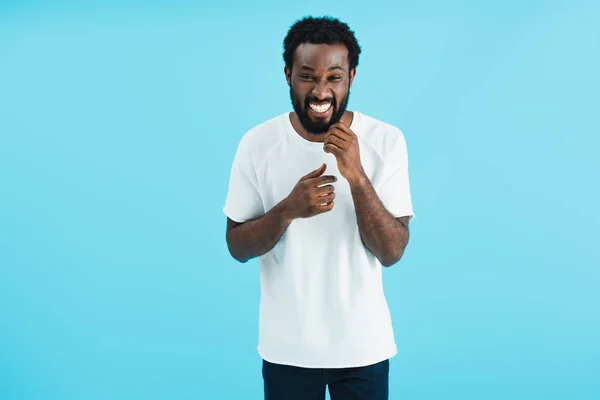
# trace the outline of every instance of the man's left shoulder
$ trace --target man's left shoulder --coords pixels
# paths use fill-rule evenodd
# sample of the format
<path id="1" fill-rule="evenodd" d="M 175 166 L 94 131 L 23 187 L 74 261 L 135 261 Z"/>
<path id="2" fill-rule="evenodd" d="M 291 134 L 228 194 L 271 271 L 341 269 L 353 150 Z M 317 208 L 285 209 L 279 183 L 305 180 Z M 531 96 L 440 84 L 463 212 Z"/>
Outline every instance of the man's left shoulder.
<path id="1" fill-rule="evenodd" d="M 364 140 L 374 147 L 382 151 L 393 149 L 399 145 L 405 145 L 405 138 L 403 132 L 396 126 L 392 124 L 364 114 L 360 113 L 359 116 L 360 121 L 357 127 L 357 133 Z"/>

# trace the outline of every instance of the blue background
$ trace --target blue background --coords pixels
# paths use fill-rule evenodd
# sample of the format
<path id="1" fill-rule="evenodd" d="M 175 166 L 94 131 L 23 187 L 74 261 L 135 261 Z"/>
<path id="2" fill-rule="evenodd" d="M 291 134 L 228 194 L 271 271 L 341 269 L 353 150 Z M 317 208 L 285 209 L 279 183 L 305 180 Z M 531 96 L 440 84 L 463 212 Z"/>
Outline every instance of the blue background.
<path id="1" fill-rule="evenodd" d="M 261 361 L 256 351 L 259 295 L 258 261 L 238 265 L 227 253 L 222 210 L 235 148 L 244 131 L 291 108 L 281 60 L 281 43 L 289 26 L 303 15 L 334 15 L 351 24 L 364 48 L 349 106 L 402 128 L 408 143 L 413 201 L 417 217 L 411 224 L 412 241 L 402 261 L 383 273 L 400 353 L 391 363 L 391 399 L 600 399 L 600 212 L 599 173 L 600 3 L 592 1 L 391 1 L 300 3 L 285 5 L 275 2 L 138 2 L 117 0 L 102 3 L 2 1 L 0 8 L 0 399 L 262 399 Z"/>

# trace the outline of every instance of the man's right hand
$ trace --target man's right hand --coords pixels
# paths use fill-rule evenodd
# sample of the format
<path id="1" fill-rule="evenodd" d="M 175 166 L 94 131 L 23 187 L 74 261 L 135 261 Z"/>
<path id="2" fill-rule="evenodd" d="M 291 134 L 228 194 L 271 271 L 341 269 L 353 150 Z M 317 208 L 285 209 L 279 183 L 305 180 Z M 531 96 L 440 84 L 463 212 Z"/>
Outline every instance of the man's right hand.
<path id="1" fill-rule="evenodd" d="M 331 183 L 338 181 L 335 176 L 322 176 L 327 166 L 323 165 L 300 179 L 289 195 L 261 217 L 241 223 L 237 223 L 228 218 L 227 233 L 227 244 L 232 257 L 241 262 L 245 262 L 255 257 L 261 256 L 272 249 L 294 219 L 311 217 L 332 210 L 334 203 L 334 187 Z"/>
<path id="2" fill-rule="evenodd" d="M 323 175 L 327 164 L 323 164 L 322 166 L 301 178 L 288 196 L 283 200 L 285 213 L 290 220 L 298 218 L 307 218 L 330 211 L 333 207 L 335 198 L 334 187 L 331 183 L 336 182 L 337 178 L 331 175 Z"/>

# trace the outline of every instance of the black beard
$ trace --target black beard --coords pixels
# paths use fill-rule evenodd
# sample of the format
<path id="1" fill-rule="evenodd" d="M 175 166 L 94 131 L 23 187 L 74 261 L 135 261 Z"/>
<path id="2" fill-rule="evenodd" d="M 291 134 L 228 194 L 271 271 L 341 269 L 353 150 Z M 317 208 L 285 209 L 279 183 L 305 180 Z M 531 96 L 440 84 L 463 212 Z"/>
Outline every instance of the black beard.
<path id="1" fill-rule="evenodd" d="M 332 125 L 340 121 L 346 110 L 349 98 L 349 89 L 345 97 L 343 97 L 339 106 L 339 108 L 335 98 L 331 98 L 333 113 L 331 119 L 327 122 L 313 122 L 308 115 L 309 103 L 311 101 L 318 103 L 319 101 L 313 98 L 306 97 L 304 107 L 301 107 L 300 102 L 294 95 L 292 88 L 290 86 L 290 96 L 294 110 L 298 117 L 301 124 L 307 132 L 317 135 L 327 132 Z"/>

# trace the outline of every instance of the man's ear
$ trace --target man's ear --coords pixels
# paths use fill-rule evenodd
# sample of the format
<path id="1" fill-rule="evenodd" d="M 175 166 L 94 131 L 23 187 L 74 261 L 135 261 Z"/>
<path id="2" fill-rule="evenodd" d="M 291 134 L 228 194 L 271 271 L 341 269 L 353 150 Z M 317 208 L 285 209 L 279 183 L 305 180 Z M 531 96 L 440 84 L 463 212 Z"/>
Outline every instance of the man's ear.
<path id="1" fill-rule="evenodd" d="M 287 83 L 291 88 L 291 69 L 290 69 L 286 66 L 284 67 L 284 71 L 286 78 Z"/>
<path id="2" fill-rule="evenodd" d="M 356 72 L 356 68 L 354 68 L 350 70 L 350 76 L 349 87 L 352 87 L 353 82 Z"/>

